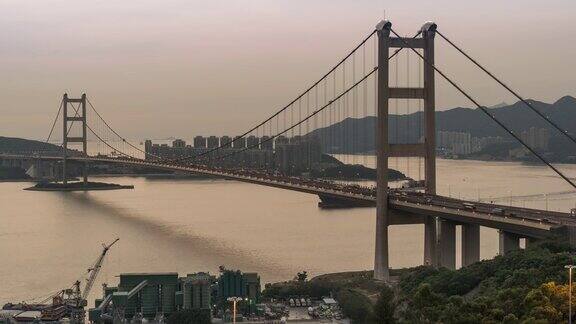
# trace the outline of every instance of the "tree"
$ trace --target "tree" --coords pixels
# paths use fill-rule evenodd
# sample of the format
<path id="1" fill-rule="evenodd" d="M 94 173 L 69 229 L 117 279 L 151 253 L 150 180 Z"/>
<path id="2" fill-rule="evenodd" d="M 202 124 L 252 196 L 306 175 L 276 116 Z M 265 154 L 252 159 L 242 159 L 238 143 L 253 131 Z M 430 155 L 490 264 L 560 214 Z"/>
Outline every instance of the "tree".
<path id="1" fill-rule="evenodd" d="M 568 308 L 568 288 L 564 285 L 558 285 L 553 282 L 548 282 L 535 289 L 531 290 L 526 296 L 524 303 L 529 316 L 535 319 L 544 319 L 553 322 L 559 322 L 565 318 L 567 318 Z"/>
<path id="2" fill-rule="evenodd" d="M 368 319 L 373 318 L 373 307 L 369 299 L 365 295 L 358 291 L 351 289 L 346 288 L 339 291 L 336 297 L 342 309 L 343 313 L 356 323 L 367 323 Z"/>
<path id="3" fill-rule="evenodd" d="M 308 274 L 307 276 L 307 271 L 301 271 L 303 272 L 298 272 L 295 278 L 298 282 L 305 282 L 307 280 Z"/>
<path id="4" fill-rule="evenodd" d="M 395 301 L 395 297 L 394 293 L 390 287 L 385 286 L 380 293 L 378 299 L 374 308 L 374 315 L 376 323 L 387 324 L 395 323 L 394 314 L 396 306 Z"/>
<path id="5" fill-rule="evenodd" d="M 210 310 L 201 310 L 195 309 L 193 310 L 185 310 L 176 312 L 169 316 L 167 320 L 167 324 L 188 324 L 192 323 L 197 324 L 211 324 L 211 317 Z"/>
<path id="6" fill-rule="evenodd" d="M 514 324 L 518 322 L 518 318 L 513 314 L 507 314 L 503 319 L 502 323 L 505 324 Z"/>

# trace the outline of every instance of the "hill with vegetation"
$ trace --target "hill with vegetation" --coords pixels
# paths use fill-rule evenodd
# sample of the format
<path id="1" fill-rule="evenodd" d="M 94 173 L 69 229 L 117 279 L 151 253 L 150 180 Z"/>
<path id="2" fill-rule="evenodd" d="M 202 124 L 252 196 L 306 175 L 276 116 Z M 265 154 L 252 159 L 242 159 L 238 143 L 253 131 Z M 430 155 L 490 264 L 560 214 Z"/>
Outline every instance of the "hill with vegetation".
<path id="1" fill-rule="evenodd" d="M 263 296 L 274 298 L 286 298 L 292 296 L 304 296 L 319 297 L 331 295 L 338 300 L 346 315 L 353 319 L 355 323 L 392 323 L 560 323 L 568 321 L 568 275 L 564 265 L 573 264 L 576 260 L 574 250 L 564 243 L 552 242 L 543 242 L 493 259 L 481 261 L 458 270 L 438 269 L 427 266 L 391 271 L 395 282 L 391 287 L 372 280 L 372 271 L 355 272 L 320 276 L 308 281 L 300 280 L 267 285 Z"/>
<path id="2" fill-rule="evenodd" d="M 402 275 L 394 303 L 396 310 L 395 315 L 399 322 L 412 323 L 418 322 L 431 323 L 559 323 L 568 319 L 568 280 L 567 271 L 564 266 L 575 262 L 574 251 L 566 245 L 552 242 L 546 242 L 526 249 L 512 252 L 505 256 L 498 256 L 491 260 L 482 261 L 456 271 L 426 267 L 418 267 Z"/>
<path id="3" fill-rule="evenodd" d="M 367 167 L 360 164 L 346 164 L 331 155 L 326 154 L 322 154 L 321 159 L 322 168 L 311 170 L 310 175 L 316 178 L 344 180 L 354 181 L 363 180 L 371 180 L 375 181 L 377 176 L 376 169 Z M 392 181 L 409 179 L 402 172 L 392 169 L 388 169 L 388 177 Z"/>
<path id="4" fill-rule="evenodd" d="M 56 145 L 40 141 L 0 136 L 0 152 L 5 153 L 9 153 L 28 152 L 32 151 L 37 152 L 61 152 L 62 148 Z"/>

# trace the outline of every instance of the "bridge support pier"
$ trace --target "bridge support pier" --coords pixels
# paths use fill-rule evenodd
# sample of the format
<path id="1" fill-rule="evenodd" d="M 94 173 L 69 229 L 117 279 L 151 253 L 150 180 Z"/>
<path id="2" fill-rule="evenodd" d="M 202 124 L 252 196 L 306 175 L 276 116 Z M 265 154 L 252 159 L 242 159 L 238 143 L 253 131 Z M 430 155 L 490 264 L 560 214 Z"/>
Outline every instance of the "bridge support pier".
<path id="1" fill-rule="evenodd" d="M 437 236 L 437 217 L 427 217 L 425 221 L 424 242 L 424 265 L 430 265 L 435 267 L 439 265 L 438 258 L 438 251 L 437 247 L 438 243 Z"/>
<path id="2" fill-rule="evenodd" d="M 376 26 L 378 39 L 377 102 L 376 149 L 377 176 L 376 221 L 376 228 L 374 278 L 377 280 L 389 281 L 388 227 L 389 223 L 388 210 L 388 162 L 389 152 L 388 129 L 388 116 L 389 86 L 388 79 L 389 71 L 388 67 L 389 43 L 389 39 L 391 24 L 387 21 L 383 21 Z"/>
<path id="3" fill-rule="evenodd" d="M 456 265 L 456 223 L 446 220 L 440 220 L 440 258 L 441 266 L 455 271 Z"/>
<path id="4" fill-rule="evenodd" d="M 473 224 L 464 224 L 461 226 L 462 230 L 461 238 L 462 256 L 462 266 L 464 267 L 479 261 L 480 259 L 480 226 Z"/>
<path id="5" fill-rule="evenodd" d="M 499 254 L 501 255 L 505 255 L 511 251 L 520 249 L 520 236 L 516 234 L 500 230 L 499 233 Z"/>

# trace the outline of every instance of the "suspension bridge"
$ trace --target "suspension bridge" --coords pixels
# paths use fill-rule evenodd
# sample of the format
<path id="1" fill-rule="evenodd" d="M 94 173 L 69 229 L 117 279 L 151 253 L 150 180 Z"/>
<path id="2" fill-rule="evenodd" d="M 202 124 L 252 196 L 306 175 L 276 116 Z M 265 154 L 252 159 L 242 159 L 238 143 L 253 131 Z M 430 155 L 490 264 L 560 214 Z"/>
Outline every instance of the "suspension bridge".
<path id="1" fill-rule="evenodd" d="M 435 80 L 439 75 L 514 139 L 570 186 L 576 188 L 573 182 L 534 148 L 529 145 L 509 126 L 503 123 L 435 64 L 435 39 L 439 36 L 473 64 L 525 104 L 528 113 L 534 113 L 575 144 L 575 139 L 438 30 L 436 23 L 428 22 L 413 36 L 400 36 L 385 19 L 322 77 L 288 103 L 238 136 L 222 140 L 218 144 L 187 155 L 168 157 L 156 154 L 127 140 L 105 120 L 85 94 L 78 98 L 63 97 L 46 142 L 50 142 L 61 129 L 61 148 L 56 152 L 25 152 L 3 153 L 0 158 L 5 163 L 34 163 L 38 161 L 57 162 L 62 169 L 62 181 L 66 184 L 69 163 L 83 165 L 83 181 L 87 183 L 89 163 L 115 164 L 201 174 L 317 195 L 324 201 L 356 206 L 376 206 L 376 234 L 374 276 L 380 280 L 389 280 L 388 243 L 388 226 L 407 224 L 424 224 L 424 264 L 454 269 L 456 265 L 456 226 L 462 226 L 462 264 L 467 265 L 480 260 L 480 225 L 500 230 L 500 254 L 520 248 L 520 237 L 529 242 L 560 234 L 576 245 L 576 219 L 573 214 L 468 201 L 441 196 L 436 193 L 435 97 L 436 93 Z M 273 155 L 286 154 L 286 144 L 301 153 L 297 156 L 311 164 L 313 160 L 309 142 L 316 142 L 325 154 L 365 153 L 370 146 L 375 147 L 377 176 L 376 186 L 370 187 L 313 178 L 281 171 L 272 163 L 245 164 L 245 155 L 268 149 Z M 409 191 L 389 188 L 389 167 L 398 168 L 400 158 L 416 159 L 416 170 L 410 171 L 410 163 L 405 168 L 422 186 L 419 190 Z M 366 164 L 366 155 L 351 154 L 341 158 L 345 164 Z M 373 120 L 369 128 L 361 120 Z"/>

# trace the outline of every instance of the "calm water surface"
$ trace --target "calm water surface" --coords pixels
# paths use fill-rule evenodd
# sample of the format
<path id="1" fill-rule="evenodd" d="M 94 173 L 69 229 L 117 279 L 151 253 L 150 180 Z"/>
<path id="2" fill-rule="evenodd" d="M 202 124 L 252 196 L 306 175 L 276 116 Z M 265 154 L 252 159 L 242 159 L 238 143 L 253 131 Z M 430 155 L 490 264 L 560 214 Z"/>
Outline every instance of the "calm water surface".
<path id="1" fill-rule="evenodd" d="M 22 191 L 30 183 L 0 183 L 0 303 L 25 300 L 46 295 L 69 286 L 85 272 L 101 251 L 101 244 L 120 236 L 120 241 L 110 252 L 90 299 L 100 295 L 100 285 L 104 282 L 117 283 L 116 275 L 123 272 L 177 271 L 182 274 L 199 271 L 217 272 L 218 265 L 259 272 L 264 282 L 291 279 L 298 271 L 307 270 L 313 275 L 331 272 L 371 269 L 373 260 L 375 210 L 371 208 L 340 210 L 322 210 L 317 208 L 317 196 L 226 180 L 154 180 L 142 178 L 119 177 L 100 180 L 135 185 L 135 190 L 63 193 Z M 471 199 L 494 200 L 504 204 L 568 211 L 576 203 L 576 195 L 560 180 L 544 167 L 523 165 L 516 163 L 438 160 L 438 192 Z M 423 227 L 419 225 L 390 227 L 390 249 L 391 267 L 417 266 L 423 258 Z M 482 259 L 495 256 L 498 248 L 497 232 L 483 227 L 481 234 Z M 419 166 L 417 159 L 391 159 L 390 165 L 417 178 Z M 348 161 L 373 165 L 373 158 L 347 157 Z M 576 166 L 559 166 L 572 177 L 576 176 Z"/>

